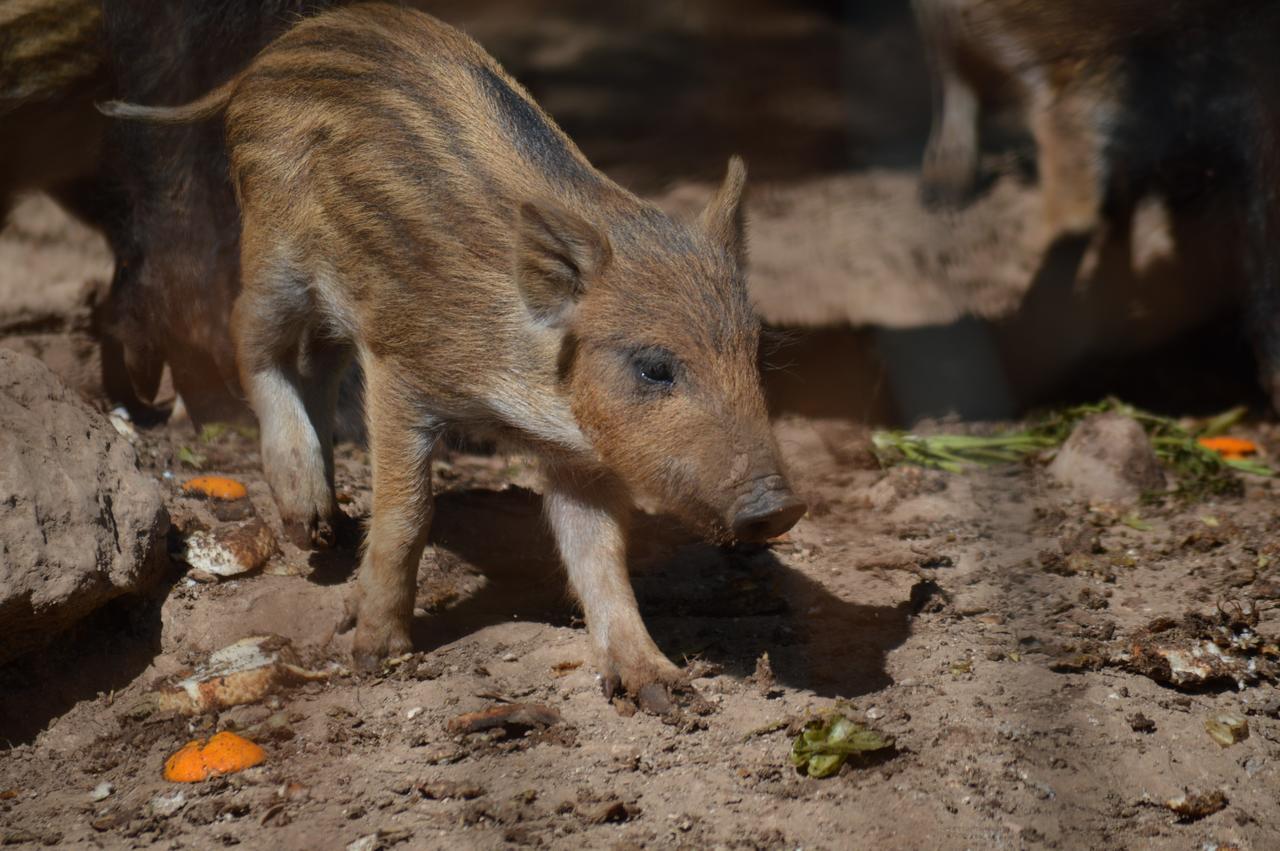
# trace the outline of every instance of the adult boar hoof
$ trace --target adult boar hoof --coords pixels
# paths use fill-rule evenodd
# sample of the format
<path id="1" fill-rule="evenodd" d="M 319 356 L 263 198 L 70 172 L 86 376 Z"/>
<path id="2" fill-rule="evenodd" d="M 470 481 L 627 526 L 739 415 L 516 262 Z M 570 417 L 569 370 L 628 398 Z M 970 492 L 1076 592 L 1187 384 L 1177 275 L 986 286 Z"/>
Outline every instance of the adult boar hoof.
<path id="1" fill-rule="evenodd" d="M 314 516 L 306 521 L 284 519 L 283 526 L 286 538 L 301 550 L 322 550 L 332 548 L 337 540 L 334 525 L 329 519 Z"/>

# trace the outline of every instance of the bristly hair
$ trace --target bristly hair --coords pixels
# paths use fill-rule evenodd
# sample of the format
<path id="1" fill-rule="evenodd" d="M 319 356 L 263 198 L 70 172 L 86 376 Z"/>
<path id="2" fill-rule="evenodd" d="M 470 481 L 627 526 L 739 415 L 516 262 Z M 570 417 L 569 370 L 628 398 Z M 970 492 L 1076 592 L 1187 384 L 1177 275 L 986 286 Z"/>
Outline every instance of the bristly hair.
<path id="1" fill-rule="evenodd" d="M 761 330 L 760 341 L 760 363 L 762 371 L 787 371 L 794 365 L 794 361 L 782 361 L 781 356 L 785 349 L 798 343 L 802 336 L 801 332 L 795 329 L 785 329 L 774 326 L 765 325 Z"/>

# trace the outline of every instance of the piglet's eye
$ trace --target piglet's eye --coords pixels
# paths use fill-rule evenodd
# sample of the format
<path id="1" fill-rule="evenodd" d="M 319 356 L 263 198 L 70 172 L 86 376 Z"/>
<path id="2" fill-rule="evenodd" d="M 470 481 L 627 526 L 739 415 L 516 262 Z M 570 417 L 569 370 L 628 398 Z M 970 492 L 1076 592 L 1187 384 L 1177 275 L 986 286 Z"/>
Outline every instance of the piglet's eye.
<path id="1" fill-rule="evenodd" d="M 637 376 L 642 383 L 662 387 L 670 387 L 675 381 L 675 367 L 672 356 L 668 353 L 660 351 L 642 351 L 633 356 L 633 367 Z"/>

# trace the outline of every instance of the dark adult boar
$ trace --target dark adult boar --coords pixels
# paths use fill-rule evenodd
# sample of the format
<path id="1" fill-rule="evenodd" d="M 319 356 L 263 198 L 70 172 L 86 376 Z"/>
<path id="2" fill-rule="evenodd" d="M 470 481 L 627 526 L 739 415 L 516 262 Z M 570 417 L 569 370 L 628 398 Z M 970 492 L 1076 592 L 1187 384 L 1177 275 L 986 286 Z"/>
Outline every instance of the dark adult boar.
<path id="1" fill-rule="evenodd" d="M 677 221 L 603 177 L 492 58 L 463 34 L 425 14 L 373 3 L 325 14 L 303 22 L 261 53 L 243 74 L 194 104 L 174 110 L 115 105 L 113 115 L 183 122 L 225 112 L 231 168 L 242 210 L 242 293 L 235 306 L 234 331 L 243 383 L 261 422 L 264 466 L 283 516 L 303 543 L 327 543 L 335 514 L 330 429 L 336 381 L 353 350 L 365 371 L 374 483 L 373 514 L 360 576 L 355 654 L 363 665 L 408 649 L 416 573 L 432 512 L 429 457 L 447 426 L 490 434 L 542 458 L 547 472 L 546 512 L 573 587 L 582 602 L 609 690 L 675 683 L 681 672 L 659 652 L 642 623 L 626 573 L 626 522 L 634 494 L 645 494 L 714 534 L 761 541 L 791 528 L 805 509 L 787 483 L 765 410 L 756 363 L 759 327 L 747 297 L 742 207 L 745 170 L 734 158 L 724 184 L 696 223 Z"/>
<path id="2" fill-rule="evenodd" d="M 238 289 L 238 218 L 221 127 L 163 128 L 106 121 L 93 105 L 107 98 L 180 103 L 197 96 L 244 67 L 254 53 L 303 15 L 332 4 L 330 0 L 176 0 L 142 4 L 135 0 L 8 0 L 0 3 L 0 224 L 20 190 L 48 192 L 65 208 L 106 235 L 117 260 L 113 283 L 96 319 L 103 352 L 104 388 L 112 399 L 139 409 L 154 399 L 164 364 L 170 364 L 175 384 L 196 419 L 226 416 L 242 408 L 228 323 Z"/>
<path id="3" fill-rule="evenodd" d="M 912 0 L 934 77 L 934 121 L 922 168 L 922 196 L 931 204 L 955 204 L 971 196 L 978 182 L 979 126 L 983 108 L 1008 85 L 1024 109 L 1035 142 L 1047 231 L 1054 236 L 1085 236 L 1106 224 L 1126 239 L 1134 204 L 1144 195 L 1161 195 L 1174 213 L 1238 223 L 1239 242 L 1225 247 L 1225 256 L 1243 258 L 1251 295 L 1245 309 L 1268 393 L 1280 409 L 1280 172 L 1280 5 L 1271 0 L 1243 0 L 1227 4 L 1203 0 L 1074 0 Z"/>
<path id="4" fill-rule="evenodd" d="M 230 309 L 239 290 L 238 216 L 221 128 L 210 125 L 170 127 L 114 122 L 104 141 L 104 185 L 118 196 L 117 211 L 101 222 L 118 260 L 106 320 L 110 343 L 119 346 L 127 369 L 128 386 L 115 388 L 116 395 L 135 395 L 145 403 L 153 400 L 166 362 L 175 386 L 196 421 L 234 416 L 241 403 L 230 331 Z M 163 2 L 101 0 L 105 64 L 114 98 L 153 103 L 182 103 L 199 96 L 243 68 L 257 51 L 303 16 L 333 4 L 328 0 L 167 0 Z"/>

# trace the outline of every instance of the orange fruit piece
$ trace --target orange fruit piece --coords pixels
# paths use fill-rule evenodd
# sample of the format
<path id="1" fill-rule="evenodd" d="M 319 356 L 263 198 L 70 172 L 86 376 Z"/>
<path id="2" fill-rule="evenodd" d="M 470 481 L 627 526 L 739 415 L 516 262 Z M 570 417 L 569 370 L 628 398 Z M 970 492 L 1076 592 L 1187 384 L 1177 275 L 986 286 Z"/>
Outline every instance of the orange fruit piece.
<path id="1" fill-rule="evenodd" d="M 185 745 L 166 760 L 164 768 L 164 778 L 172 782 L 197 782 L 217 775 L 237 772 L 265 761 L 265 753 L 261 747 L 249 740 L 229 731 L 224 731 L 216 734 L 206 743 L 200 740 L 193 740 Z"/>
<path id="2" fill-rule="evenodd" d="M 1225 459 L 1232 460 L 1238 460 L 1258 453 L 1258 445 L 1249 439 L 1226 436 L 1198 438 L 1198 443 L 1202 446 L 1216 452 Z"/>
<path id="3" fill-rule="evenodd" d="M 165 762 L 164 769 L 164 778 L 172 782 L 195 782 L 205 779 L 208 775 L 201 753 L 201 741 L 191 741 L 169 757 Z"/>
<path id="4" fill-rule="evenodd" d="M 241 499 L 247 497 L 247 489 L 242 483 L 230 478 L 210 475 L 192 478 L 183 484 L 182 489 L 187 494 L 203 496 L 210 498 L 229 501 Z"/>
<path id="5" fill-rule="evenodd" d="M 223 731 L 214 735 L 202 750 L 202 758 L 212 773 L 222 774 L 236 772 L 259 764 L 265 760 L 265 751 L 254 742 L 229 731 Z"/>

